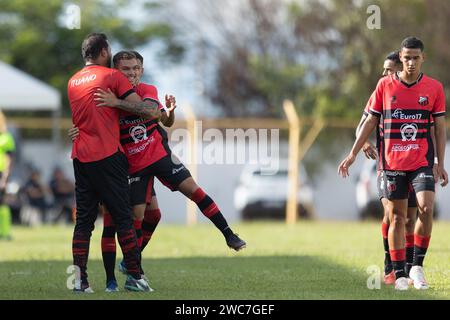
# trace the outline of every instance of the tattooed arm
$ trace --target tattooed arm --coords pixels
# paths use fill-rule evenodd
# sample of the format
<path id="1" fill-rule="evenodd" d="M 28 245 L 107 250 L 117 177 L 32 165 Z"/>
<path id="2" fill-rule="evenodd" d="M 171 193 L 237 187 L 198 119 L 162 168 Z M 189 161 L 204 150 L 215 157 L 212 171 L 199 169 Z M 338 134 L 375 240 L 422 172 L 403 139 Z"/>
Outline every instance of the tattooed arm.
<path id="1" fill-rule="evenodd" d="M 117 98 L 113 92 L 109 89 L 106 91 L 99 89 L 95 94 L 95 101 L 100 102 L 96 105 L 99 107 L 115 107 L 120 109 L 137 115 L 143 118 L 155 118 L 160 119 L 161 113 L 156 102 L 152 103 L 148 103 L 141 100 L 139 96 L 135 92 L 129 95 L 123 100 Z"/>

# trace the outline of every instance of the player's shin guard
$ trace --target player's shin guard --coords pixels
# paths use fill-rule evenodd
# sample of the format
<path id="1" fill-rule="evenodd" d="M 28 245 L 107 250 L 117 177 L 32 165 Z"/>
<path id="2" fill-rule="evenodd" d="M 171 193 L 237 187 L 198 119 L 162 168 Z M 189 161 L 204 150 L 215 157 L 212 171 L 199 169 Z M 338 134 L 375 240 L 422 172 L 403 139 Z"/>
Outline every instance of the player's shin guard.
<path id="1" fill-rule="evenodd" d="M 405 269 L 408 276 L 410 270 L 413 265 L 414 251 L 414 234 L 407 234 L 405 237 L 406 257 L 406 269 Z"/>
<path id="2" fill-rule="evenodd" d="M 383 245 L 385 253 L 384 266 L 384 270 L 385 274 L 389 274 L 393 269 L 389 248 L 388 237 L 389 224 L 387 224 L 383 222 L 382 225 L 382 229 Z"/>
<path id="3" fill-rule="evenodd" d="M 403 277 L 407 277 L 405 270 L 405 265 L 406 253 L 405 249 L 400 249 L 396 250 L 390 250 L 390 254 L 393 267 L 395 273 L 396 279 Z"/>
<path id="4" fill-rule="evenodd" d="M 127 230 L 118 230 L 117 232 L 118 236 L 118 240 L 122 250 L 124 258 L 124 262 L 127 270 L 127 273 L 136 279 L 141 279 L 141 266 L 140 251 L 137 245 L 137 242 L 135 232 L 132 228 Z"/>
<path id="5" fill-rule="evenodd" d="M 104 266 L 106 275 L 106 282 L 116 279 L 114 273 L 116 257 L 116 253 L 115 226 L 109 213 L 105 211 L 103 218 L 103 230 L 101 244 L 102 253 L 103 261 Z"/>
<path id="6" fill-rule="evenodd" d="M 220 211 L 218 207 L 214 201 L 199 187 L 192 195 L 190 199 L 197 204 L 198 207 L 205 216 L 211 220 L 214 224 L 224 235 L 226 237 L 234 233 L 230 229 L 226 220 Z"/>
<path id="7" fill-rule="evenodd" d="M 421 236 L 417 234 L 414 234 L 414 254 L 413 265 L 416 266 L 423 266 L 423 263 L 429 244 L 431 236 Z"/>
<path id="8" fill-rule="evenodd" d="M 146 210 L 145 213 L 144 218 L 142 222 L 142 236 L 141 253 L 147 245 L 151 238 L 161 218 L 161 214 L 159 209 L 154 209 L 152 210 Z"/>

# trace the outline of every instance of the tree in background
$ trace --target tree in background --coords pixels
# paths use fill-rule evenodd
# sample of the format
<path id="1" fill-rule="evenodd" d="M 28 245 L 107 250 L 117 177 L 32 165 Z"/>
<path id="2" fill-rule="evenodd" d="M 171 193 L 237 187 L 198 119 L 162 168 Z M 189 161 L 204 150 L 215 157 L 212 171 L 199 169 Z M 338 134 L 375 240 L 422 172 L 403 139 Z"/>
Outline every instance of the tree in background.
<path id="1" fill-rule="evenodd" d="M 105 32 L 114 46 L 118 44 L 125 48 L 135 48 L 156 40 L 162 40 L 166 45 L 165 52 L 177 58 L 183 49 L 174 41 L 172 29 L 165 22 L 159 22 L 154 19 L 147 23 L 137 22 L 130 18 L 123 18 L 123 12 L 126 8 L 127 1 L 114 0 L 108 1 L 92 1 L 82 0 L 76 1 L 58 0 L 44 1 L 22 0 L 14 1 L 0 0 L 0 59 L 46 82 L 60 90 L 63 95 L 64 112 L 69 115 L 70 111 L 66 96 L 66 86 L 69 78 L 83 63 L 81 56 L 81 42 L 87 34 L 93 32 Z M 64 21 L 66 10 L 71 3 L 79 6 L 81 13 L 80 29 L 68 29 Z M 157 10 L 158 3 L 152 3 L 147 6 L 148 11 Z"/>
<path id="2" fill-rule="evenodd" d="M 384 58 L 390 52 L 399 48 L 401 42 L 406 36 L 414 35 L 423 39 L 427 58 L 424 68 L 425 72 L 443 82 L 449 97 L 450 75 L 444 66 L 450 65 L 450 42 L 448 36 L 450 25 L 447 21 L 450 14 L 450 1 L 432 0 L 354 0 L 305 1 L 257 0 L 234 1 L 230 0 L 197 0 L 186 3 L 173 0 L 166 0 L 166 5 L 171 8 L 170 13 L 175 19 L 167 19 L 176 31 L 177 37 L 183 40 L 187 50 L 185 63 L 190 63 L 202 77 L 206 95 L 225 117 L 271 117 L 284 118 L 282 103 L 285 98 L 293 100 L 299 114 L 313 117 L 359 119 L 362 111 L 381 74 Z M 322 163 L 340 158 L 342 142 L 354 140 L 354 129 L 340 130 L 326 129 L 320 134 L 314 148 L 307 154 L 305 161 L 309 171 L 319 171 Z M 366 24 L 371 14 L 366 11 L 371 4 L 379 6 L 381 13 L 381 29 L 369 29 Z M 340 138 L 337 144 L 336 137 Z"/>
<path id="3" fill-rule="evenodd" d="M 184 39 L 195 65 L 200 70 L 206 70 L 204 77 L 207 97 L 227 116 L 261 116 L 282 117 L 282 101 L 287 98 L 294 101 L 301 114 L 314 116 L 358 118 L 381 73 L 381 67 L 386 55 L 399 47 L 403 38 L 413 34 L 421 38 L 425 43 L 428 60 L 425 64 L 425 71 L 445 84 L 450 84 L 450 74 L 441 66 L 450 65 L 448 33 L 450 29 L 447 19 L 450 14 L 450 2 L 437 0 L 411 0 L 307 1 L 252 0 L 240 1 L 222 0 L 218 1 L 198 0 L 180 6 L 178 1 L 165 0 L 173 10 L 169 13 L 178 17 L 170 21 L 178 36 Z M 381 10 L 381 29 L 369 29 L 366 23 L 369 16 L 366 9 L 371 5 L 378 5 Z"/>

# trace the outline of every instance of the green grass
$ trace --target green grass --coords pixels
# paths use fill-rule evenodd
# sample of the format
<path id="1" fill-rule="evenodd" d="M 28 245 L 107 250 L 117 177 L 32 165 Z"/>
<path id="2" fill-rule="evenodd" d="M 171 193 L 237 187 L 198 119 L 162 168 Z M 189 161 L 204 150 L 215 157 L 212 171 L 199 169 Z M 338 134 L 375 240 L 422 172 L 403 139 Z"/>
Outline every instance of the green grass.
<path id="1" fill-rule="evenodd" d="M 212 225 L 202 224 L 193 227 L 160 225 L 143 255 L 143 264 L 155 292 L 146 294 L 125 292 L 122 288 L 125 278 L 116 270 L 121 292 L 112 294 L 104 293 L 104 273 L 101 259 L 100 242 L 101 227 L 97 227 L 92 238 L 88 268 L 90 284 L 95 291 L 94 295 L 74 295 L 66 286 L 68 275 L 66 271 L 71 262 L 71 245 L 72 227 L 43 227 L 34 229 L 19 227 L 13 229 L 14 240 L 10 242 L 0 241 L 0 299 L 199 299 L 446 299 L 450 298 L 449 242 L 450 222 L 435 222 L 430 248 L 425 261 L 426 273 L 431 289 L 427 291 L 418 291 L 412 288 L 406 292 L 398 292 L 382 283 L 380 290 L 369 290 L 366 284 L 369 276 L 366 272 L 367 266 L 376 265 L 382 270 L 383 250 L 379 223 L 301 222 L 294 226 L 268 222 L 264 223 L 240 224 L 232 227 L 249 243 L 247 249 L 237 253 L 228 249 L 223 238 Z"/>

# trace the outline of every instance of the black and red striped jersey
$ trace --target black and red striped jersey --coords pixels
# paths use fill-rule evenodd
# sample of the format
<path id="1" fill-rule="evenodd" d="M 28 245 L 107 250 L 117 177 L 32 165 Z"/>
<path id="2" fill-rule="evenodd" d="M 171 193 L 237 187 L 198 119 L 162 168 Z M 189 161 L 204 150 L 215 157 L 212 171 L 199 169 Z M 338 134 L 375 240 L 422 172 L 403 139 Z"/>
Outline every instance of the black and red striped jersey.
<path id="1" fill-rule="evenodd" d="M 421 74 L 414 83 L 408 84 L 402 81 L 398 73 L 380 79 L 370 100 L 369 111 L 373 115 L 381 117 L 383 135 L 380 147 L 380 168 L 385 170 L 414 171 L 421 167 L 432 166 L 434 150 L 430 134 L 430 130 L 433 117 L 444 116 L 446 111 L 445 102 L 445 96 L 442 84 L 436 80 Z"/>
<path id="2" fill-rule="evenodd" d="M 153 163 L 159 160 L 168 154 L 165 141 L 166 137 L 164 129 L 160 128 L 157 119 L 144 119 L 136 115 L 126 112 L 122 112 L 120 116 L 120 142 L 125 152 L 129 165 L 129 173 L 132 174 L 141 170 L 147 167 Z M 144 100 L 151 100 L 158 103 L 160 109 L 164 109 L 159 101 L 156 87 L 151 85 L 140 83 L 135 89 L 136 93 Z"/>

